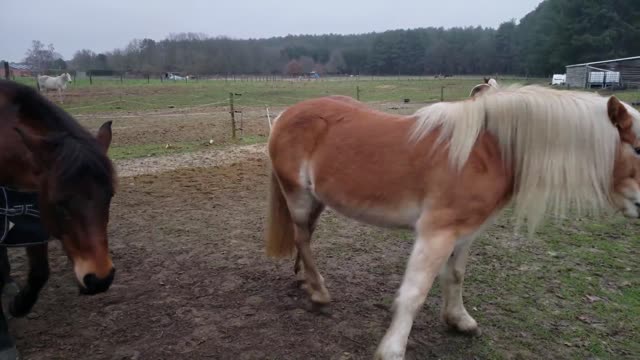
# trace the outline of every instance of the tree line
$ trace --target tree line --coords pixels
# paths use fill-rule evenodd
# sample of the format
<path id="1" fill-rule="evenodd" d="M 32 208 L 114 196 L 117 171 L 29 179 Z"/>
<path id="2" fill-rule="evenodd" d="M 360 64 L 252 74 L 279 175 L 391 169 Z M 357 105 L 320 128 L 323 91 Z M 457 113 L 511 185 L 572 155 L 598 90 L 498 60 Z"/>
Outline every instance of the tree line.
<path id="1" fill-rule="evenodd" d="M 564 65 L 618 57 L 640 55 L 640 0 L 546 0 L 519 21 L 507 21 L 496 28 L 473 27 L 437 28 L 431 27 L 354 35 L 303 35 L 244 40 L 193 33 L 172 34 L 160 41 L 149 39 L 133 40 L 124 48 L 98 54 L 88 49 L 79 50 L 68 63 L 69 67 L 78 70 L 113 70 L 146 73 L 174 72 L 196 74 L 276 74 L 299 75 L 313 71 L 331 74 L 423 75 L 444 74 L 516 74 L 534 76 L 546 76 L 554 72 L 564 72 Z"/>

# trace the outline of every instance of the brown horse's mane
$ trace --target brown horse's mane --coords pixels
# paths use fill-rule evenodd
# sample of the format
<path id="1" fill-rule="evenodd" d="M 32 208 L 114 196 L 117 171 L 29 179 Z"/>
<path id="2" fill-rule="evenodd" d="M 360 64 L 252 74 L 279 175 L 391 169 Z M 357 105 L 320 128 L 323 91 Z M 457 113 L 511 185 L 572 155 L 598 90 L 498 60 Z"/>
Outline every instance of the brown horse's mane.
<path id="1" fill-rule="evenodd" d="M 111 193 L 114 193 L 115 173 L 111 162 L 95 138 L 69 114 L 42 96 L 34 89 L 28 86 L 5 80 L 0 80 L 0 91 L 9 101 L 8 106 L 16 109 L 18 121 L 28 121 L 29 125 L 45 130 L 44 140 L 54 152 L 53 156 L 56 160 L 56 166 L 52 168 L 53 175 L 59 183 L 73 182 L 81 176 L 89 176 L 108 188 Z"/>

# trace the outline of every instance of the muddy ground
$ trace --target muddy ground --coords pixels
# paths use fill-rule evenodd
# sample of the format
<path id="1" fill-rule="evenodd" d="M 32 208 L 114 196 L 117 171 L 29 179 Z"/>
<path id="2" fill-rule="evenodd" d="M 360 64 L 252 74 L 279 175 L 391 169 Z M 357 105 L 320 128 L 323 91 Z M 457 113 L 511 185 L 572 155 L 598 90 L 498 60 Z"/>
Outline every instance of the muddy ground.
<path id="1" fill-rule="evenodd" d="M 366 358 L 372 354 L 391 317 L 388 307 L 398 286 L 411 241 L 328 214 L 319 229 L 315 248 L 323 254 L 318 260 L 334 300 L 329 314 L 319 315 L 311 311 L 305 293 L 295 286 L 291 261 L 273 261 L 264 256 L 262 233 L 264 217 L 267 170 L 264 156 L 221 167 L 183 169 L 164 173 L 122 178 L 113 206 L 110 243 L 117 272 L 116 281 L 108 293 L 91 297 L 79 297 L 71 269 L 57 242 L 51 245 L 52 276 L 32 314 L 27 319 L 13 319 L 10 325 L 20 350 L 26 359 L 305 359 L 337 359 Z M 425 311 L 418 319 L 409 354 L 446 354 L 455 348 L 458 355 L 474 340 L 446 335 L 434 311 Z M 25 278 L 23 258 L 18 249 L 12 251 L 14 275 Z"/>

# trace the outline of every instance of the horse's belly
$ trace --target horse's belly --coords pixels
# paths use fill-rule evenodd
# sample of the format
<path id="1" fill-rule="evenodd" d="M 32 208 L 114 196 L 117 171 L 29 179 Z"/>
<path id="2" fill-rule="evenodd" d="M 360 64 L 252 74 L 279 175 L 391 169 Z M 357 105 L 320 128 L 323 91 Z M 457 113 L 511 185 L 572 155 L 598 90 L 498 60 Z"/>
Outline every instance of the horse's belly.
<path id="1" fill-rule="evenodd" d="M 398 228 L 413 228 L 420 217 L 423 210 L 417 203 L 406 202 L 402 203 L 389 204 L 355 201 L 348 199 L 334 199 L 318 194 L 319 199 L 329 207 L 341 214 L 352 219 L 365 223 L 377 226 Z"/>

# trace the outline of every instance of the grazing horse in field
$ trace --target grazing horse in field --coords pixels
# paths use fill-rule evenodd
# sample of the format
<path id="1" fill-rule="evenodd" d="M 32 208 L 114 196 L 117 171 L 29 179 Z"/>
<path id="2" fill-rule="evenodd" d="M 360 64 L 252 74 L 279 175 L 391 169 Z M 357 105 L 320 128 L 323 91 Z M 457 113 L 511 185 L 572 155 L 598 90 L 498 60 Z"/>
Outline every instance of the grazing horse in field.
<path id="1" fill-rule="evenodd" d="M 289 256 L 296 248 L 304 266 L 305 286 L 313 303 L 322 305 L 330 303 L 330 297 L 311 253 L 310 240 L 320 215 L 327 205 L 347 217 L 373 225 L 414 229 L 416 238 L 394 306 L 393 320 L 376 352 L 377 359 L 402 359 L 415 315 L 422 305 L 436 277 L 440 273 L 443 297 L 442 319 L 448 326 L 465 333 L 476 333 L 479 326 L 463 305 L 462 287 L 467 259 L 473 239 L 509 204 L 513 205 L 517 225 L 525 222 L 532 233 L 547 212 L 562 215 L 570 207 L 580 210 L 613 207 L 632 219 L 640 216 L 640 113 L 615 97 L 606 98 L 592 93 L 554 90 L 537 86 L 513 87 L 497 89 L 465 101 L 436 103 L 421 109 L 411 116 L 399 116 L 371 110 L 360 104 L 329 98 L 307 100 L 290 107 L 275 119 L 268 144 L 272 172 L 266 238 L 267 253 L 272 256 Z"/>
<path id="2" fill-rule="evenodd" d="M 16 239 L 19 235 L 39 237 L 38 242 L 26 248 L 29 265 L 28 282 L 15 296 L 8 307 L 12 316 L 21 317 L 29 313 L 49 275 L 47 239 L 51 236 L 61 240 L 64 250 L 71 261 L 81 294 L 94 294 L 106 291 L 114 279 L 114 269 L 108 247 L 107 225 L 109 217 L 109 209 L 115 186 L 115 173 L 107 152 L 111 139 L 111 122 L 103 124 L 95 138 L 78 124 L 71 116 L 39 94 L 33 88 L 8 81 L 0 80 L 0 207 L 0 246 L 16 245 L 15 241 L 24 245 L 33 239 Z M 0 311 L 0 359 L 14 359 L 17 352 L 8 331 L 4 314 Z M 0 288 L 4 287 L 10 269 L 5 248 L 0 257 Z M 38 222 L 34 222 L 27 217 L 40 218 Z M 19 225 L 21 221 L 27 225 L 21 229 Z"/>
<path id="3" fill-rule="evenodd" d="M 469 96 L 474 97 L 483 93 L 490 90 L 499 88 L 499 86 L 496 80 L 492 78 L 488 78 L 484 77 L 484 83 L 477 85 L 474 87 L 472 89 Z"/>
<path id="4" fill-rule="evenodd" d="M 62 93 L 66 90 L 67 83 L 72 82 L 71 74 L 65 73 L 59 76 L 55 77 L 44 75 L 37 77 L 38 84 L 42 92 L 46 92 L 48 90 L 57 90 L 58 94 L 59 101 L 63 104 L 64 97 Z"/>

